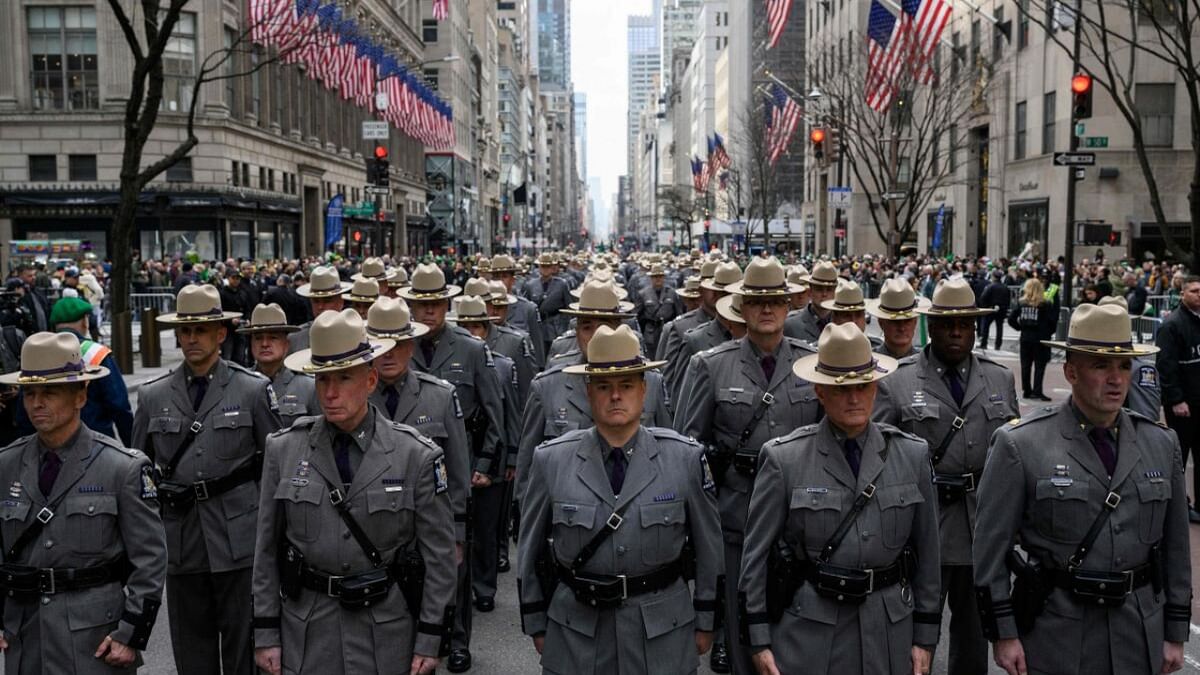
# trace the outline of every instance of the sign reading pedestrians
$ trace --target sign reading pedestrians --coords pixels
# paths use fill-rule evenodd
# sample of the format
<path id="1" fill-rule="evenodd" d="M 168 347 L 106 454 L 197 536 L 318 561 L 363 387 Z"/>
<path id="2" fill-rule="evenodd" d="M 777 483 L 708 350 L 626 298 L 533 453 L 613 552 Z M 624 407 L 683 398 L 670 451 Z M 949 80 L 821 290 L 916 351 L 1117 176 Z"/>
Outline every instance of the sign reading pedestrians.
<path id="1" fill-rule="evenodd" d="M 362 121 L 362 140 L 388 140 L 388 122 L 384 121 Z"/>
<path id="2" fill-rule="evenodd" d="M 833 186 L 827 188 L 829 206 L 836 209 L 849 209 L 851 206 L 852 191 L 850 187 Z"/>
<path id="3" fill-rule="evenodd" d="M 1095 165 L 1095 153 L 1077 153 L 1061 152 L 1054 155 L 1053 161 L 1056 166 L 1091 166 Z"/>

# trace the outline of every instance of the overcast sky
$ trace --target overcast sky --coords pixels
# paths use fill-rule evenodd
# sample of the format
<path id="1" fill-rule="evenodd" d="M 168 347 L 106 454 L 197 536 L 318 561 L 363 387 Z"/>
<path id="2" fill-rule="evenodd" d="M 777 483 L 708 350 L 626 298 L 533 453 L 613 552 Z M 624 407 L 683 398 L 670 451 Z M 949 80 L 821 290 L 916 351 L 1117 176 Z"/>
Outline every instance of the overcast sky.
<path id="1" fill-rule="evenodd" d="M 588 174 L 600 177 L 603 199 L 609 201 L 617 189 L 617 178 L 626 170 L 627 56 L 626 30 L 628 16 L 651 13 L 651 0 L 572 0 L 571 9 L 572 61 L 572 77 L 575 89 L 587 94 L 588 158 Z M 606 231 L 608 222 L 599 223 L 598 231 Z"/>

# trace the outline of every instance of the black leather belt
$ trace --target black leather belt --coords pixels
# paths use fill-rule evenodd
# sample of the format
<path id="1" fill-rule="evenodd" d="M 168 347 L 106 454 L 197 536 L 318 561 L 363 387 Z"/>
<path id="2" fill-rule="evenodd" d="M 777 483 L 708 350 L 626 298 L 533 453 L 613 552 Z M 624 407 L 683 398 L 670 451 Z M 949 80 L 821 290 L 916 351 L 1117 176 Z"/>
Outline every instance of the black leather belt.
<path id="1" fill-rule="evenodd" d="M 1046 571 L 1046 576 L 1054 586 L 1070 591 L 1074 597 L 1082 601 L 1106 607 L 1119 607 L 1127 597 L 1137 589 L 1153 582 L 1153 569 L 1150 562 L 1123 572 L 1107 572 L 1079 569 L 1072 571 L 1058 569 Z"/>
<path id="2" fill-rule="evenodd" d="M 634 576 L 620 575 L 595 575 L 580 573 L 574 575 L 566 565 L 558 564 L 560 580 L 573 590 L 578 601 L 595 607 L 606 608 L 619 606 L 627 598 L 664 589 L 670 586 L 684 574 L 681 560 L 677 560 L 648 574 Z"/>
<path id="3" fill-rule="evenodd" d="M 905 581 L 905 568 L 902 556 L 891 564 L 880 568 L 852 568 L 811 561 L 803 561 L 800 568 L 805 580 L 812 584 L 820 595 L 843 603 L 854 604 L 862 603 L 872 593 Z"/>
<path id="4" fill-rule="evenodd" d="M 244 483 L 258 480 L 261 475 L 261 466 L 259 461 L 252 461 L 238 467 L 226 475 L 219 478 L 198 481 L 193 483 L 179 483 L 168 481 L 161 482 L 158 487 L 158 498 L 163 504 L 172 509 L 182 511 L 189 509 L 198 501 L 206 501 L 225 493 Z"/>
<path id="5" fill-rule="evenodd" d="M 12 564 L 0 565 L 0 589 L 18 597 L 61 593 L 94 587 L 116 582 L 124 582 L 130 570 L 127 559 L 123 556 L 116 560 L 90 567 L 78 568 L 41 568 Z"/>
<path id="6" fill-rule="evenodd" d="M 304 588 L 322 593 L 330 597 L 337 598 L 352 594 L 357 595 L 363 585 L 377 584 L 388 586 L 394 582 L 388 569 L 382 568 L 351 575 L 332 575 L 310 566 L 306 565 L 301 569 L 300 583 Z"/>
<path id="7" fill-rule="evenodd" d="M 933 483 L 938 493 L 939 501 L 944 505 L 953 503 L 963 498 L 967 494 L 975 491 L 981 472 L 971 472 L 967 473 L 935 473 L 933 477 Z"/>

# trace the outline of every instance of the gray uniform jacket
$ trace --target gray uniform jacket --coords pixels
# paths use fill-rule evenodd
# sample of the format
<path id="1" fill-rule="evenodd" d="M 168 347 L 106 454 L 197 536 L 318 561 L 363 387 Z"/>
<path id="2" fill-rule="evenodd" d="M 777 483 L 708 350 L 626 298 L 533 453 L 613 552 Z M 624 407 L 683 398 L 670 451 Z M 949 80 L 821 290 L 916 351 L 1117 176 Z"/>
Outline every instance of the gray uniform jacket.
<path id="1" fill-rule="evenodd" d="M 515 465 L 515 454 L 520 432 L 520 413 L 517 403 L 518 378 L 514 361 L 503 354 L 494 353 L 495 372 L 502 397 L 502 405 L 504 421 L 502 440 L 503 449 L 499 456 L 494 468 L 494 473 L 490 476 L 493 481 L 503 480 L 505 470 L 510 464 Z"/>
<path id="2" fill-rule="evenodd" d="M 540 370 L 532 344 L 527 334 L 504 325 L 491 325 L 485 341 L 494 354 L 502 354 L 513 361 L 517 387 L 518 411 L 522 408 L 533 378 Z"/>
<path id="3" fill-rule="evenodd" d="M 503 400 L 498 381 L 494 374 L 495 362 L 485 343 L 475 338 L 467 330 L 447 324 L 440 333 L 431 363 L 425 363 L 421 347 L 415 348 L 410 366 L 445 380 L 455 387 L 465 420 L 470 420 L 481 411 L 486 417 L 487 426 L 482 449 L 477 456 L 471 456 L 472 470 L 489 475 L 494 474 L 502 458 L 504 426 Z"/>
<path id="4" fill-rule="evenodd" d="M 259 513 L 253 580 L 256 647 L 281 646 L 284 673 L 407 673 L 413 654 L 437 655 L 446 606 L 453 603 L 456 580 L 454 536 L 447 481 L 440 447 L 407 426 L 391 422 L 371 411 L 374 421 L 371 438 L 345 497 L 349 511 L 388 563 L 401 545 L 412 545 L 421 553 L 426 568 L 420 617 L 412 616 L 398 585 L 392 586 L 385 600 L 362 610 L 345 610 L 336 598 L 305 588 L 296 600 L 281 600 L 277 556 L 281 537 L 292 543 L 304 556 L 306 564 L 329 575 L 353 575 L 372 570 L 372 563 L 349 532 L 329 497 L 330 490 L 342 487 L 331 445 L 330 427 L 322 417 L 308 417 L 269 438 Z"/>
<path id="5" fill-rule="evenodd" d="M 1132 379 L 1126 399 L 1126 407 L 1152 420 L 1158 420 L 1162 414 L 1161 407 L 1161 389 L 1158 369 L 1154 358 L 1142 356 L 1134 358 L 1133 363 Z"/>
<path id="6" fill-rule="evenodd" d="M 281 367 L 270 381 L 278 402 L 279 412 L 283 427 L 291 426 L 299 417 L 320 414 L 321 410 L 315 391 L 315 378 L 301 373 L 297 373 L 285 367 Z"/>
<path id="7" fill-rule="evenodd" d="M 518 450 L 516 495 L 519 500 L 525 489 L 530 475 L 529 468 L 536 447 L 543 442 L 575 430 L 590 428 L 594 425 L 584 377 L 563 372 L 564 367 L 583 363 L 582 354 L 577 350 L 568 354 L 534 379 L 524 409 Z M 647 389 L 641 421 L 644 427 L 669 427 L 673 418 L 673 405 L 661 374 L 653 370 L 644 373 Z"/>
<path id="8" fill-rule="evenodd" d="M 931 357 L 931 347 L 901 361 L 896 372 L 880 382 L 873 415 L 874 421 L 887 423 L 927 440 L 933 455 L 951 432 L 955 418 L 964 419 L 962 428 L 954 433 L 941 459 L 933 468 L 937 474 L 973 474 L 976 485 L 984 469 L 988 445 L 994 431 L 1020 414 L 1016 397 L 1013 374 L 1010 370 L 984 356 L 971 354 L 962 408 L 958 408 L 947 384 L 943 367 Z M 972 538 L 977 523 L 978 491 L 967 491 L 964 498 L 939 509 L 943 565 L 970 565 L 972 561 Z"/>
<path id="9" fill-rule="evenodd" d="M 915 644 L 932 649 L 936 645 L 940 623 L 940 578 L 936 496 L 929 478 L 928 448 L 925 441 L 883 424 L 872 423 L 860 438 L 862 463 L 856 478 L 828 421 L 823 421 L 769 442 L 760 451 L 760 469 L 751 500 L 739 590 L 745 594 L 751 646 L 770 646 L 780 672 L 814 674 L 911 673 L 911 649 Z M 897 560 L 906 546 L 916 551 L 917 565 L 907 584 L 897 584 L 872 592 L 861 605 L 845 604 L 818 594 L 812 583 L 804 583 L 790 601 L 779 622 L 771 626 L 766 618 L 767 555 L 781 535 L 800 560 L 816 560 L 854 501 L 869 483 L 877 486 L 874 494 L 828 561 L 835 565 L 861 569 L 886 567 Z"/>
<path id="10" fill-rule="evenodd" d="M 531 339 L 537 364 L 539 369 L 544 366 L 546 358 L 544 345 L 543 330 L 537 306 L 524 297 L 517 295 L 515 304 L 509 306 L 505 325 L 522 331 L 528 336 L 535 339 Z"/>
<path id="11" fill-rule="evenodd" d="M 1148 562 L 1152 546 L 1160 546 L 1164 564 L 1164 593 L 1156 593 L 1150 584 L 1137 588 L 1119 608 L 1104 608 L 1076 601 L 1071 593 L 1055 587 L 1031 632 L 1021 638 L 1030 672 L 1058 674 L 1104 672 L 1116 674 L 1161 672 L 1163 640 L 1182 642 L 1188 640 L 1192 589 L 1187 501 L 1180 447 L 1175 433 L 1135 413 L 1122 410 L 1117 419 L 1116 468 L 1110 479 L 1089 438 L 1090 427 L 1082 422 L 1071 402 L 1045 407 L 997 431 L 992 440 L 990 454 L 979 490 L 979 515 L 974 552 L 975 578 L 983 621 L 995 625 L 1001 638 L 1018 637 L 1010 606 L 1010 575 L 1004 557 L 1015 542 L 1049 569 L 1062 570 L 1103 507 L 1110 490 L 1122 497 L 1080 567 L 1086 570 L 1123 572 Z"/>
<path id="12" fill-rule="evenodd" d="M 562 309 L 567 309 L 571 299 L 567 282 L 560 277 L 553 277 L 545 284 L 540 276 L 534 276 L 522 288 L 524 296 L 537 306 L 543 330 L 542 337 L 543 341 L 550 341 L 567 329 L 568 316 L 560 313 Z"/>
<path id="13" fill-rule="evenodd" d="M 664 326 L 655 354 L 655 360 L 665 360 L 670 361 L 674 353 L 681 347 L 684 334 L 688 331 L 702 324 L 712 320 L 714 316 L 707 313 L 702 306 L 678 316 Z"/>
<path id="14" fill-rule="evenodd" d="M 465 541 L 466 506 L 470 491 L 470 450 L 460 406 L 454 386 L 430 374 L 409 369 L 397 384 L 399 401 L 393 421 L 413 427 L 422 435 L 434 441 L 443 451 L 448 477 L 450 499 L 454 516 L 458 541 Z M 385 384 L 381 381 L 369 399 L 382 417 L 387 417 Z"/>
<path id="15" fill-rule="evenodd" d="M 223 477 L 264 452 L 267 435 L 279 429 L 281 424 L 274 392 L 267 378 L 221 359 L 212 371 L 209 387 L 198 411 L 194 413 L 188 389 L 186 365 L 142 386 L 134 422 L 133 443 L 162 468 L 174 457 L 194 421 L 200 421 L 202 428 L 179 461 L 170 481 L 186 484 Z M 168 543 L 168 574 L 178 574 L 231 571 L 251 567 L 254 550 L 253 524 L 256 520 L 259 485 L 249 481 L 211 499 L 200 501 L 184 512 L 163 507 L 162 516 Z"/>
<path id="16" fill-rule="evenodd" d="M 602 454 L 609 446 L 594 429 L 573 432 L 538 447 L 531 468 L 533 475 L 522 508 L 518 563 L 523 630 L 527 635 L 546 634 L 541 664 L 545 672 L 566 675 L 615 675 L 695 673 L 698 666 L 694 634 L 698 630 L 713 630 L 717 582 L 724 569 L 713 483 L 698 444 L 667 429 L 642 427 L 637 433 L 620 497 L 614 497 Z M 564 582 L 547 598 L 534 571 L 537 555 L 550 539 L 554 560 L 569 566 L 580 550 L 605 524 L 613 512 L 627 504 L 624 521 L 581 569 L 590 574 L 635 576 L 655 571 L 679 559 L 686 537 L 694 543 L 696 564 L 695 599 L 682 577 L 662 591 L 629 597 L 616 609 L 598 609 L 578 601 Z"/>
<path id="17" fill-rule="evenodd" d="M 802 309 L 789 312 L 784 322 L 784 333 L 789 337 L 795 338 L 816 344 L 824 327 L 828 322 L 828 318 L 820 319 L 812 309 L 811 304 Z"/>
<path id="18" fill-rule="evenodd" d="M 567 353 L 574 350 L 578 350 L 578 341 L 573 319 L 569 328 L 553 340 L 549 348 L 547 364 Z M 625 319 L 622 323 L 632 329 L 639 341 L 639 349 L 643 356 L 647 354 L 646 342 L 636 318 Z"/>
<path id="19" fill-rule="evenodd" d="M 681 391 L 690 359 L 696 354 L 717 346 L 732 339 L 732 334 L 717 318 L 685 332 L 681 346 L 672 354 L 672 358 L 664 368 L 665 375 L 670 393 L 677 399 L 681 399 Z"/>
<path id="20" fill-rule="evenodd" d="M 300 326 L 300 330 L 288 335 L 289 349 L 289 354 L 304 350 L 310 348 L 310 332 L 313 321 L 309 321 Z"/>
<path id="21" fill-rule="evenodd" d="M 665 323 L 673 319 L 676 313 L 675 291 L 664 284 L 663 288 L 655 290 L 651 282 L 646 287 L 642 288 L 637 295 L 638 315 L 639 323 L 643 329 L 648 350 L 654 354 Z"/>
<path id="22" fill-rule="evenodd" d="M 893 354 L 887 349 L 886 344 L 881 341 L 877 344 L 873 342 L 873 346 L 872 351 L 875 353 L 893 357 L 894 358 L 903 359 L 920 353 L 921 350 L 917 349 L 915 345 L 911 346 L 910 347 L 907 353 L 898 356 Z"/>
<path id="23" fill-rule="evenodd" d="M 115 669 L 92 656 L 106 635 L 138 650 L 145 649 L 162 598 L 166 566 L 166 546 L 149 459 L 139 451 L 122 448 L 116 440 L 82 426 L 76 437 L 57 452 L 64 463 L 48 499 L 38 490 L 41 450 L 37 435 L 27 436 L 0 450 L 0 479 L 9 489 L 0 507 L 0 532 L 6 552 L 47 505 L 55 513 L 38 536 L 27 544 L 16 558 L 4 563 L 44 568 L 84 568 L 126 557 L 132 570 L 124 585 L 117 581 L 89 588 L 31 597 L 27 600 L 9 596 L 3 606 L 3 623 L 9 646 L 4 656 L 6 673 L 17 675 L 52 673 L 134 673 L 141 660 L 127 669 Z"/>

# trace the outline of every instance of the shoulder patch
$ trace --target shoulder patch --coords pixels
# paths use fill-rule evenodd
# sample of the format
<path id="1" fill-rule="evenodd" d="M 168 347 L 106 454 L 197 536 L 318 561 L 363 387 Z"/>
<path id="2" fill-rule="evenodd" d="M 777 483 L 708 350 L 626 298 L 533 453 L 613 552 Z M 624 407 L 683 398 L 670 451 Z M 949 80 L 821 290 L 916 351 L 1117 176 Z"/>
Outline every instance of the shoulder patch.
<path id="1" fill-rule="evenodd" d="M 1158 369 L 1153 365 L 1142 365 L 1138 367 L 1138 375 L 1136 381 L 1137 385 L 1141 387 L 1155 389 L 1159 389 Z"/>
<path id="2" fill-rule="evenodd" d="M 645 427 L 654 437 L 660 439 L 678 441 L 696 447 L 700 447 L 700 444 L 692 438 L 683 435 L 670 428 L 660 427 Z"/>
<path id="3" fill-rule="evenodd" d="M 444 463 L 443 458 L 439 457 L 434 460 L 433 470 L 434 468 L 435 494 L 441 494 L 447 491 L 448 487 L 448 477 L 446 468 Z"/>
<path id="4" fill-rule="evenodd" d="M 484 343 L 485 363 L 485 367 L 495 368 L 495 362 L 493 354 L 490 348 Z"/>
<path id="5" fill-rule="evenodd" d="M 142 500 L 158 499 L 157 488 L 154 478 L 154 469 L 151 465 L 147 464 L 141 467 L 140 484 L 140 496 Z"/>
<path id="6" fill-rule="evenodd" d="M 266 385 L 266 390 L 270 409 L 274 412 L 279 413 L 278 399 L 272 384 L 268 382 Z"/>
<path id="7" fill-rule="evenodd" d="M 704 453 L 700 453 L 702 489 L 707 492 L 716 494 L 716 485 L 715 480 L 706 456 Z"/>

